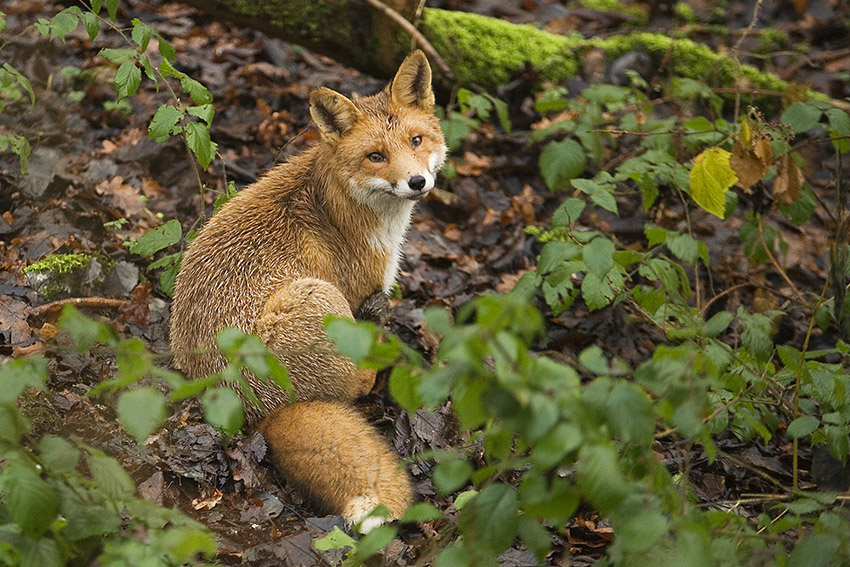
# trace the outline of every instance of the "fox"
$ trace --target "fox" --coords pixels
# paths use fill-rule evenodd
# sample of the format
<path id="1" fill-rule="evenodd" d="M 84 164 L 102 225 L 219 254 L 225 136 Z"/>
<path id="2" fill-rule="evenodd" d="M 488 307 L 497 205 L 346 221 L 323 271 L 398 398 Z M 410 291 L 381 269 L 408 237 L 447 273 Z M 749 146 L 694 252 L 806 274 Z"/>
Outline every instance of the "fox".
<path id="1" fill-rule="evenodd" d="M 393 520 L 401 518 L 414 497 L 410 477 L 379 432 L 351 404 L 374 387 L 376 371 L 360 368 L 338 352 L 324 331 L 323 320 L 329 315 L 352 319 L 359 309 L 387 296 L 396 279 L 403 245 L 414 205 L 430 193 L 448 152 L 435 108 L 431 68 L 422 50 L 409 53 L 384 89 L 371 96 L 349 98 L 324 86 L 309 93 L 309 113 L 319 132 L 319 143 L 267 171 L 259 180 L 238 192 L 207 222 L 186 249 L 175 284 L 170 320 L 169 338 L 176 367 L 192 379 L 222 371 L 228 362 L 216 348 L 215 335 L 229 326 L 259 336 L 288 370 L 295 397 L 293 404 L 286 390 L 248 374 L 247 379 L 262 405 L 243 403 L 247 425 L 263 434 L 276 469 L 322 509 L 343 517 L 346 523 L 366 531 L 385 520 L 369 514 L 382 503 Z"/>

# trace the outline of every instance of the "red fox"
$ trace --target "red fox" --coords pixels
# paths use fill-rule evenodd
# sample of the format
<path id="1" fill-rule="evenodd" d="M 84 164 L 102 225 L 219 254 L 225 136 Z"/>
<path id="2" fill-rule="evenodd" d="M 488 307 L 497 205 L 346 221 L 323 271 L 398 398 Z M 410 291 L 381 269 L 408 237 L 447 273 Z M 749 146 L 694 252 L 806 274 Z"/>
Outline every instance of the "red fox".
<path id="1" fill-rule="evenodd" d="M 434 107 L 430 65 L 421 50 L 407 56 L 387 88 L 373 96 L 349 98 L 323 87 L 310 94 L 310 113 L 320 132 L 321 143 L 268 171 L 262 178 L 236 195 L 207 223 L 185 253 L 177 280 L 171 313 L 170 336 L 176 366 L 194 379 L 221 370 L 227 362 L 215 347 L 215 334 L 230 326 L 260 336 L 286 366 L 298 401 L 290 405 L 286 391 L 250 376 L 249 381 L 265 408 L 244 404 L 249 425 L 259 426 L 280 472 L 325 507 L 354 525 L 364 519 L 379 503 L 387 506 L 393 519 L 401 517 L 413 498 L 409 477 L 383 439 L 349 403 L 372 389 L 376 372 L 359 368 L 337 352 L 321 326 L 328 313 L 350 318 L 370 295 L 387 292 L 395 281 L 402 246 L 414 203 L 429 193 L 445 160 L 446 148 Z M 370 517 L 360 528 L 374 526 L 380 521 Z"/>

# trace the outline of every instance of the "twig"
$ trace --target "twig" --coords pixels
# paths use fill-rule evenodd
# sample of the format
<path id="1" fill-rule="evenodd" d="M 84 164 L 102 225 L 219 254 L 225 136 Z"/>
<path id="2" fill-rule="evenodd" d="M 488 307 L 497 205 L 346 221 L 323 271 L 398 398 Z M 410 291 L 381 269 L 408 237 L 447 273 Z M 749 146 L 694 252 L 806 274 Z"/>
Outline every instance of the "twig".
<path id="1" fill-rule="evenodd" d="M 760 10 L 762 6 L 763 0 L 757 0 L 753 10 L 753 15 L 749 24 L 740 36 L 732 49 L 731 55 L 737 69 L 737 74 L 741 76 L 742 70 L 739 54 L 740 47 L 747 36 L 754 30 L 757 23 Z M 735 96 L 734 122 L 737 123 L 740 109 L 741 91 L 736 91 Z"/>
<path id="2" fill-rule="evenodd" d="M 818 310 L 824 302 L 824 298 L 829 284 L 829 277 L 827 277 L 819 298 L 812 311 L 807 331 L 800 354 L 799 365 L 797 369 L 795 383 L 793 401 L 793 412 L 792 416 L 795 421 L 800 416 L 799 405 L 800 391 L 802 380 L 803 370 L 806 360 L 806 356 L 816 319 Z M 792 443 L 792 486 L 793 490 L 798 491 L 799 448 L 798 445 L 799 437 L 794 437 Z"/>
<path id="3" fill-rule="evenodd" d="M 422 33 L 399 13 L 379 0 L 365 0 L 368 4 L 391 19 L 403 29 L 421 48 L 434 63 L 443 75 L 451 81 L 455 78 L 450 68 Z"/>
<path id="4" fill-rule="evenodd" d="M 73 305 L 77 307 L 112 308 L 120 308 L 126 304 L 128 300 L 100 297 L 83 297 L 79 298 L 69 298 L 50 302 L 35 308 L 32 311 L 32 315 L 38 318 L 42 318 L 46 315 L 60 310 L 66 305 Z"/>
<path id="5" fill-rule="evenodd" d="M 763 231 L 764 233 L 763 217 L 758 214 L 758 237 L 769 259 L 782 277 L 791 288 L 799 301 L 803 306 L 808 306 L 808 303 L 795 285 L 790 279 L 787 274 L 778 263 L 767 244 L 764 238 Z"/>

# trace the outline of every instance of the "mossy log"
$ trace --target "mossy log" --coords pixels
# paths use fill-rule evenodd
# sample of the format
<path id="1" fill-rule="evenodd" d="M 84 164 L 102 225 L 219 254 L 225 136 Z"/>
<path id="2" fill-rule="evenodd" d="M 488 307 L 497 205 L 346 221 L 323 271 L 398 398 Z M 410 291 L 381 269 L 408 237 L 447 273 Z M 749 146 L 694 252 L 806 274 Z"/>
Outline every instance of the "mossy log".
<path id="1" fill-rule="evenodd" d="M 713 87 L 735 87 L 735 77 L 741 77 L 748 82 L 747 88 L 766 91 L 783 92 L 789 85 L 774 75 L 760 71 L 748 65 L 738 65 L 733 58 L 687 39 L 675 39 L 663 34 L 640 32 L 630 32 L 607 38 L 578 38 L 551 34 L 529 25 L 520 25 L 470 13 L 425 8 L 418 28 L 452 69 L 456 79 L 451 84 L 435 72 L 438 84 L 444 91 L 456 85 L 465 86 L 476 85 L 491 91 L 517 77 L 528 64 L 540 70 L 540 78 L 559 81 L 575 76 L 582 66 L 586 51 L 593 48 L 604 49 L 610 61 L 629 51 L 642 50 L 656 61 L 665 61 L 664 73 L 708 81 Z M 411 39 L 396 24 L 361 0 L 188 0 L 195 6 L 241 25 L 248 25 L 290 42 L 297 43 L 375 76 L 390 78 L 411 46 Z M 409 0 L 384 0 L 407 19 L 412 19 L 417 2 Z"/>

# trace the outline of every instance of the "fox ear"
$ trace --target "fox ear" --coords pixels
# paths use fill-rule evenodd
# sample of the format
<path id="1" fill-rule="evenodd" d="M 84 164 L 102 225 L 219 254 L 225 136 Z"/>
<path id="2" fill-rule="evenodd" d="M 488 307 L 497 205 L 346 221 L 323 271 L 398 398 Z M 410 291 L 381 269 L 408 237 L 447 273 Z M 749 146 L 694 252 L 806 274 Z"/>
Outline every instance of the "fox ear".
<path id="1" fill-rule="evenodd" d="M 343 95 L 322 86 L 310 93 L 310 114 L 318 127 L 322 138 L 340 138 L 349 132 L 361 118 L 362 114 L 356 107 L 353 102 Z"/>
<path id="2" fill-rule="evenodd" d="M 430 112 L 434 109 L 435 99 L 431 84 L 432 80 L 431 69 L 427 59 L 421 50 L 416 50 L 408 55 L 402 63 L 390 85 L 390 99 L 393 104 L 417 107 Z"/>

